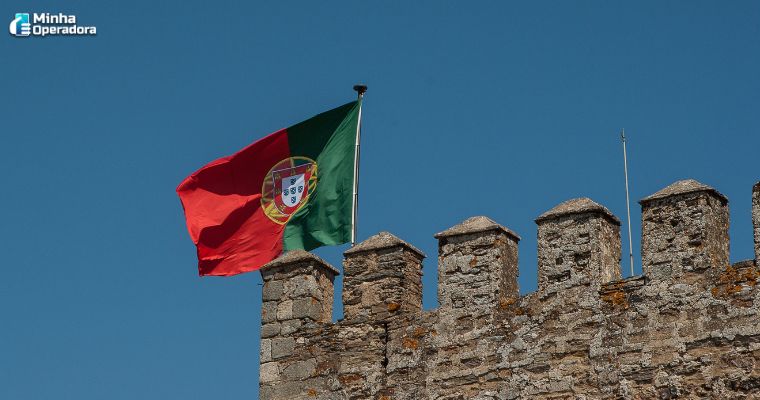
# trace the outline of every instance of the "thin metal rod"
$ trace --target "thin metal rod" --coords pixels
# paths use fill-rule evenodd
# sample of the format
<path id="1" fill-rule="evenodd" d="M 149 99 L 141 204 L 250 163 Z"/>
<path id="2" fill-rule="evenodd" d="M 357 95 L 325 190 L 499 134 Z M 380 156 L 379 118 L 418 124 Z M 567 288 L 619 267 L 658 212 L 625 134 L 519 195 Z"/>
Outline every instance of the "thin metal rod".
<path id="1" fill-rule="evenodd" d="M 356 85 L 352 88 L 357 91 L 359 107 L 356 136 L 355 147 L 354 169 L 353 184 L 352 222 L 351 243 L 352 248 L 356 244 L 357 230 L 358 202 L 359 175 L 360 144 L 362 109 L 362 104 L 363 96 L 367 89 L 367 86 L 363 85 Z"/>
<path id="2" fill-rule="evenodd" d="M 628 176 L 627 159 L 626 139 L 625 137 L 624 128 L 621 132 L 621 138 L 623 147 L 624 161 L 625 182 L 626 194 L 626 199 L 628 228 L 629 248 L 630 264 L 631 276 L 635 275 L 634 274 L 634 266 L 632 244 L 631 221 L 630 207 L 629 186 Z"/>

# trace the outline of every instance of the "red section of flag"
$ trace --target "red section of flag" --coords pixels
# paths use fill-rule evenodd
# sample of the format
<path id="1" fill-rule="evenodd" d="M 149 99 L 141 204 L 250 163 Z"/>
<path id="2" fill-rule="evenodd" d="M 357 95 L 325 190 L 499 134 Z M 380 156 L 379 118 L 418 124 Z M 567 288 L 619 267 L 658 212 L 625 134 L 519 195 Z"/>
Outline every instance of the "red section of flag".
<path id="1" fill-rule="evenodd" d="M 231 275 L 256 270 L 282 253 L 282 237 L 284 226 L 273 222 L 266 216 L 261 208 L 261 192 L 263 180 L 272 165 L 290 156 L 287 132 L 283 129 L 259 140 L 234 154 L 211 162 L 188 177 L 178 186 L 177 191 L 184 207 L 188 230 L 193 241 L 197 245 L 200 275 Z"/>

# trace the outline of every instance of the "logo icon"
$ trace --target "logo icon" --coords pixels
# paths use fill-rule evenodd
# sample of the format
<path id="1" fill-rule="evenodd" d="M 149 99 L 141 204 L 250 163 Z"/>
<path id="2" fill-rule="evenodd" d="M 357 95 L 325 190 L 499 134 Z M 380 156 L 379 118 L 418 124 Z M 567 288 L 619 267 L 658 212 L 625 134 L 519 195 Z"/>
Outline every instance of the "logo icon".
<path id="1" fill-rule="evenodd" d="M 284 224 L 299 210 L 308 202 L 308 198 L 316 188 L 317 180 L 317 165 L 315 161 L 305 157 L 291 157 L 280 161 L 273 166 L 265 178 L 262 187 L 262 196 L 261 201 L 264 212 L 270 219 L 279 224 Z"/>
<path id="2" fill-rule="evenodd" d="M 29 13 L 15 13 L 15 19 L 10 23 L 9 30 L 10 34 L 19 37 L 25 37 L 31 35 L 31 25 L 29 21 Z"/>

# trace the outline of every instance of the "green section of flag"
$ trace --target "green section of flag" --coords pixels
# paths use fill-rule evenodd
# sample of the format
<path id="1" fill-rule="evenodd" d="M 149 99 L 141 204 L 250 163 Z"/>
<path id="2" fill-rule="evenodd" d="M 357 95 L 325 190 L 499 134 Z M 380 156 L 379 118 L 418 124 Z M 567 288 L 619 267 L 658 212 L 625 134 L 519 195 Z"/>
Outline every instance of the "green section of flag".
<path id="1" fill-rule="evenodd" d="M 360 103 L 356 101 L 318 115 L 287 129 L 291 156 L 301 156 L 311 158 L 317 162 L 317 185 L 307 202 L 290 220 L 285 227 L 283 240 L 284 250 L 298 249 L 311 250 L 320 246 L 342 244 L 350 241 L 352 228 L 353 177 L 355 146 Z"/>

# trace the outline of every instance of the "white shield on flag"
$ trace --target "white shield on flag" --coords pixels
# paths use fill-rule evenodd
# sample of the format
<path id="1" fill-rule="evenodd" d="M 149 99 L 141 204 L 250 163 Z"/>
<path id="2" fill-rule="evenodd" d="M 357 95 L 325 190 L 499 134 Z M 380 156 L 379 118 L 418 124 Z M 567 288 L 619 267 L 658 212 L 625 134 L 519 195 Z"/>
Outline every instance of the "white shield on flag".
<path id="1" fill-rule="evenodd" d="M 305 190 L 305 184 L 304 173 L 289 176 L 282 179 L 282 187 L 281 198 L 285 206 L 289 207 L 293 207 L 300 203 L 302 197 Z"/>

